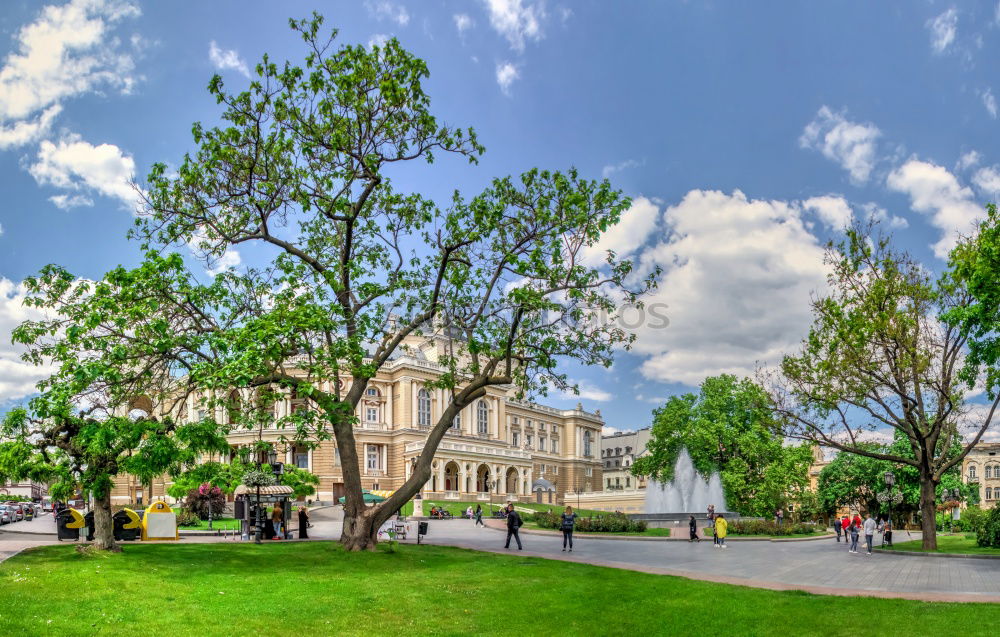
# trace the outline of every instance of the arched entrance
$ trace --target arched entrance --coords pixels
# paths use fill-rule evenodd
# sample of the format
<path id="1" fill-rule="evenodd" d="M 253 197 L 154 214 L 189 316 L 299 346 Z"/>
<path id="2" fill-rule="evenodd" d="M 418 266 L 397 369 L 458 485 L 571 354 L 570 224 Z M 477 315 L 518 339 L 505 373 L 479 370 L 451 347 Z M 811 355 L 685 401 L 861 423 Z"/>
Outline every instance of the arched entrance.
<path id="1" fill-rule="evenodd" d="M 455 491 L 459 490 L 458 473 L 459 475 L 459 466 L 453 461 L 450 462 L 445 465 L 444 489 L 447 491 Z"/>
<path id="2" fill-rule="evenodd" d="M 476 491 L 482 493 L 486 493 L 490 491 L 490 484 L 491 478 L 489 469 L 487 465 L 483 464 L 478 467 L 476 477 Z"/>
<path id="3" fill-rule="evenodd" d="M 507 470 L 505 483 L 506 485 L 506 493 L 511 494 L 516 494 L 518 491 L 518 480 L 519 478 L 518 471 L 512 467 Z"/>

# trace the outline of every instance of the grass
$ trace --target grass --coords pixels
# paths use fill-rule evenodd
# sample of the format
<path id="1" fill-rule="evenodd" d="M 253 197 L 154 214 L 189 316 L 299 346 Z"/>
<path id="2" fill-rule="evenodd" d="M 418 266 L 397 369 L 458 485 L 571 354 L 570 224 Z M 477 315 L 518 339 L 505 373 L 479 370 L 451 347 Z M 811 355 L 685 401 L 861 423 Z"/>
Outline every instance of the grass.
<path id="1" fill-rule="evenodd" d="M 977 546 L 974 534 L 965 534 L 949 535 L 937 534 L 937 549 L 933 551 L 923 551 L 920 540 L 901 542 L 895 542 L 892 548 L 884 548 L 880 550 L 914 551 L 921 552 L 993 555 L 1000 556 L 1000 549 L 994 548 L 986 548 Z"/>
<path id="2" fill-rule="evenodd" d="M 228 517 L 214 518 L 212 524 L 212 530 L 237 530 L 241 527 L 239 521 L 234 518 Z M 178 528 L 188 530 L 209 530 L 208 520 L 200 520 L 196 525 L 179 525 Z"/>
<path id="3" fill-rule="evenodd" d="M 396 552 L 345 553 L 335 543 L 127 545 L 120 555 L 79 555 L 72 546 L 46 546 L 28 551 L 0 564 L 0 635 L 82 635 L 107 634 L 219 635 L 288 633 L 333 635 L 555 635 L 651 635 L 655 634 L 823 636 L 833 634 L 952 634 L 959 626 L 963 635 L 992 634 L 1000 623 L 1000 604 L 923 603 L 908 600 L 818 596 L 799 592 L 769 591 L 550 560 L 476 552 L 444 547 L 404 545 Z"/>

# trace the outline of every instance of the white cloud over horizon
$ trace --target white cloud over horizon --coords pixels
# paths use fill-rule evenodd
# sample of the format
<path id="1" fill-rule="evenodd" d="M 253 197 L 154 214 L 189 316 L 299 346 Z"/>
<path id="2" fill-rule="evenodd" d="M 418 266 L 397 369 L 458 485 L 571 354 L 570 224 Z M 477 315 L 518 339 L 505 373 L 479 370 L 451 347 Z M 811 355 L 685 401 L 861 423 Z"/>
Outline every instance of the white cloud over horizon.
<path id="1" fill-rule="evenodd" d="M 76 136 L 71 136 L 57 142 L 45 140 L 40 144 L 36 161 L 29 166 L 29 172 L 38 184 L 56 187 L 67 192 L 51 197 L 51 201 L 60 208 L 66 209 L 71 207 L 93 205 L 91 195 L 97 194 L 117 200 L 133 213 L 139 196 L 129 183 L 135 172 L 135 163 L 132 157 L 113 144 L 92 145 Z"/>
<path id="2" fill-rule="evenodd" d="M 209 48 L 209 58 L 213 65 L 218 70 L 234 70 L 248 78 L 250 77 L 250 71 L 246 63 L 240 56 L 236 50 L 224 49 L 220 48 L 215 40 L 211 40 Z"/>
<path id="3" fill-rule="evenodd" d="M 851 122 L 841 113 L 836 112 L 824 105 L 819 110 L 815 118 L 805 128 L 799 139 L 800 147 L 817 150 L 829 159 L 835 161 L 849 173 L 851 181 L 858 185 L 868 181 L 876 163 L 876 148 L 881 132 L 874 124 Z"/>
<path id="4" fill-rule="evenodd" d="M 542 24 L 545 14 L 543 5 L 527 3 L 520 0 L 484 0 L 492 28 L 507 40 L 512 49 L 519 52 L 524 51 L 526 40 L 540 41 L 543 37 Z"/>
<path id="5" fill-rule="evenodd" d="M 36 391 L 35 386 L 37 382 L 50 375 L 55 370 L 50 366 L 38 366 L 22 361 L 20 357 L 25 350 L 23 346 L 11 344 L 9 336 L 12 330 L 26 320 L 41 320 L 44 316 L 41 310 L 23 305 L 28 292 L 23 283 L 16 283 L 8 279 L 0 277 L 0 334 L 8 335 L 7 339 L 0 339 L 0 405 L 29 396 Z"/>

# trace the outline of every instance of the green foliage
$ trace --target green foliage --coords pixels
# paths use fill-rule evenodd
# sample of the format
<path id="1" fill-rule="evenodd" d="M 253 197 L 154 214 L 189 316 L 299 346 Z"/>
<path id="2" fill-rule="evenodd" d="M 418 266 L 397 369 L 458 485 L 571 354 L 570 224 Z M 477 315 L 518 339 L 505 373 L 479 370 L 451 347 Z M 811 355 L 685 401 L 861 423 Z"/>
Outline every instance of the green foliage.
<path id="1" fill-rule="evenodd" d="M 1000 506 L 994 506 L 979 526 L 976 532 L 977 545 L 980 547 L 991 548 L 1000 548 Z"/>
<path id="2" fill-rule="evenodd" d="M 960 522 L 960 530 L 973 533 L 978 534 L 983 527 L 990 512 L 977 506 L 973 505 L 962 510 Z"/>
<path id="3" fill-rule="evenodd" d="M 181 509 L 176 511 L 176 519 L 178 527 L 191 526 L 197 525 L 200 521 L 202 519 L 199 514 L 194 511 L 187 509 Z"/>
<path id="4" fill-rule="evenodd" d="M 209 511 L 213 517 L 219 517 L 225 512 L 226 501 L 222 491 L 217 487 L 210 485 L 206 483 L 188 492 L 183 508 L 196 514 L 201 519 L 205 520 L 209 519 Z"/>
<path id="5" fill-rule="evenodd" d="M 274 474 L 269 470 L 257 469 L 250 469 L 243 474 L 241 482 L 249 488 L 262 487 L 274 485 L 276 481 Z"/>
<path id="6" fill-rule="evenodd" d="M 281 484 L 291 487 L 296 498 L 314 495 L 316 491 L 315 487 L 319 485 L 319 477 L 303 469 L 301 469 L 285 464 L 284 471 L 280 478 Z"/>
<path id="7" fill-rule="evenodd" d="M 781 536 L 800 535 L 820 532 L 824 529 L 817 525 L 803 522 L 786 522 L 780 525 L 773 520 L 739 520 L 728 522 L 727 533 L 734 535 L 750 535 Z"/>
<path id="8" fill-rule="evenodd" d="M 771 515 L 778 507 L 785 507 L 808 487 L 808 468 L 812 461 L 812 448 L 806 445 L 787 446 L 780 435 L 775 434 L 776 427 L 766 395 L 762 388 L 748 379 L 739 379 L 730 375 L 722 375 L 704 380 L 699 393 L 673 397 L 662 407 L 655 410 L 651 439 L 647 447 L 649 453 L 635 461 L 632 468 L 634 475 L 649 475 L 660 481 L 670 481 L 676 459 L 682 447 L 687 449 L 697 470 L 705 476 L 718 469 L 724 487 L 728 508 L 747 515 Z"/>
<path id="9" fill-rule="evenodd" d="M 622 513 L 609 513 L 605 515 L 578 517 L 575 523 L 575 530 L 581 532 L 631 533 L 646 532 L 647 526 L 646 522 L 632 520 Z M 561 513 L 536 512 L 528 518 L 537 523 L 540 527 L 550 529 L 561 529 Z"/>

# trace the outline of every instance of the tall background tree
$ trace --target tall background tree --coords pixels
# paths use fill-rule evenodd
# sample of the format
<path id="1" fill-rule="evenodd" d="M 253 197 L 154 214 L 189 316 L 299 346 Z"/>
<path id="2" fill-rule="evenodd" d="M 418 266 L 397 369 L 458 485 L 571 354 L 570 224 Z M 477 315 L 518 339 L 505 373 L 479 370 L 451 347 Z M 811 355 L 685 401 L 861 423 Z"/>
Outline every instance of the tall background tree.
<path id="1" fill-rule="evenodd" d="M 814 322 L 798 354 L 785 357 L 778 373 L 764 375 L 783 434 L 847 452 L 915 469 L 919 486 L 923 548 L 936 549 L 936 494 L 943 477 L 954 469 L 990 426 L 998 402 L 996 398 L 970 421 L 964 396 L 972 379 L 964 362 L 969 330 L 940 317 L 966 316 L 974 303 L 953 268 L 937 279 L 907 254 L 894 248 L 889 237 L 879 234 L 877 226 L 852 228 L 844 242 L 827 248 L 830 293 L 813 301 Z M 910 453 L 872 446 L 871 431 L 896 431 L 906 442 Z"/>
<path id="2" fill-rule="evenodd" d="M 808 470 L 813 458 L 811 445 L 785 446 L 782 438 L 774 433 L 774 422 L 766 394 L 761 387 L 748 379 L 739 379 L 731 375 L 706 378 L 698 393 L 672 397 L 664 406 L 655 410 L 648 454 L 636 460 L 632 468 L 633 474 L 650 476 L 663 482 L 671 480 L 677 457 L 683 447 L 687 449 L 697 470 L 704 475 L 719 471 L 729 509 L 747 515 L 769 516 L 779 508 L 788 506 L 809 485 Z"/>
<path id="3" fill-rule="evenodd" d="M 191 395 L 206 414 L 228 413 L 220 431 L 278 426 L 282 442 L 335 439 L 342 462 L 346 501 L 342 543 L 351 550 L 372 548 L 380 525 L 428 481 L 434 452 L 458 412 L 498 385 L 520 396 L 573 387 L 557 366 L 562 359 L 609 366 L 614 349 L 629 346 L 633 337 L 617 326 L 618 309 L 639 304 L 659 272 L 633 280 L 631 264 L 600 248 L 601 234 L 618 221 L 630 202 L 608 184 L 583 179 L 573 169 L 563 173 L 532 169 L 516 178 L 501 178 L 470 199 L 455 193 L 445 209 L 419 194 L 395 191 L 390 176 L 415 163 L 429 163 L 440 155 L 456 155 L 474 162 L 483 150 L 472 130 L 438 124 L 422 86 L 428 68 L 393 40 L 380 47 L 333 46 L 336 34 L 320 36 L 321 18 L 290 22 L 307 46 L 305 65 L 276 64 L 265 57 L 247 91 L 229 94 L 217 75 L 208 88 L 222 107 L 222 127 L 193 126 L 195 149 L 172 175 L 159 163 L 139 189 L 144 202 L 134 234 L 147 252 L 142 266 L 115 272 L 114 302 L 100 304 L 58 276 L 40 277 L 35 293 L 92 318 L 72 327 L 85 335 L 106 334 L 113 351 L 139 369 L 156 360 L 172 382 L 162 398 Z M 443 373 L 427 387 L 444 389 L 448 398 L 408 478 L 384 504 L 368 507 L 363 500 L 353 415 L 370 379 L 413 338 L 436 338 L 448 344 L 438 361 Z M 260 265 L 228 270 L 203 284 L 174 249 L 191 248 L 212 265 L 232 250 L 256 244 Z M 310 408 L 275 419 L 272 404 L 290 397 L 305 400 Z M 134 326 L 129 300 L 153 309 L 155 319 Z"/>

